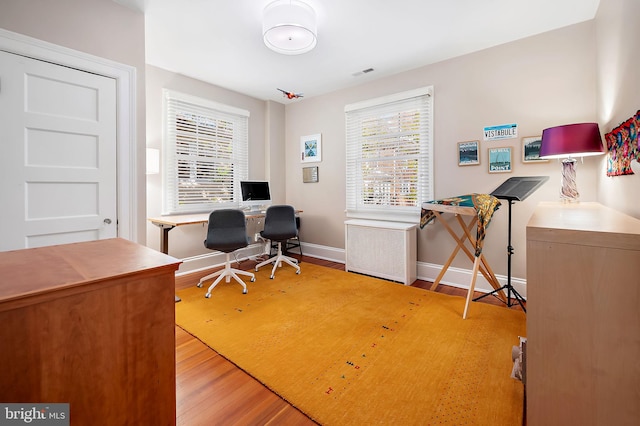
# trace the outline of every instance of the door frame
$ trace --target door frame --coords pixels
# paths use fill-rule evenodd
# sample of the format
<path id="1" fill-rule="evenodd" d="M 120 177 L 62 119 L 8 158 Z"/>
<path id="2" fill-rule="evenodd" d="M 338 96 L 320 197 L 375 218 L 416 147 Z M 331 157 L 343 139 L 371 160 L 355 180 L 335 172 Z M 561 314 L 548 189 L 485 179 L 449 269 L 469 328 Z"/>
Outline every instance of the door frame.
<path id="1" fill-rule="evenodd" d="M 0 28 L 0 50 L 80 70 L 102 75 L 116 80 L 116 120 L 117 124 L 116 133 L 116 163 L 117 211 L 118 219 L 117 236 L 137 243 L 138 196 L 137 183 L 138 170 L 137 163 L 136 110 L 136 68 L 134 67 L 54 44 L 6 30 Z"/>

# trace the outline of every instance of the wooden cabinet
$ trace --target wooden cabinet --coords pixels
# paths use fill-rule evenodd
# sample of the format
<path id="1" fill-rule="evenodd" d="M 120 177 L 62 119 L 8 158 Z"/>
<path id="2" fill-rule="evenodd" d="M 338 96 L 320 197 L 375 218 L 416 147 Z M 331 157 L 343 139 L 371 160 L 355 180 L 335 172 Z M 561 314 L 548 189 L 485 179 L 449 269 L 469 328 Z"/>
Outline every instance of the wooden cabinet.
<path id="1" fill-rule="evenodd" d="M 528 426 L 579 425 L 637 425 L 640 417 L 640 221 L 597 203 L 542 203 L 536 209 L 527 226 L 527 422 Z"/>
<path id="2" fill-rule="evenodd" d="M 98 241 L 5 252 L 0 252 L 0 398 L 1 402 L 69 403 L 71 424 L 86 425 L 138 425 L 142 424 L 175 425 L 176 402 L 175 379 L 175 315 L 174 306 L 175 274 L 180 262 L 166 255 L 122 239 L 111 239 Z"/>

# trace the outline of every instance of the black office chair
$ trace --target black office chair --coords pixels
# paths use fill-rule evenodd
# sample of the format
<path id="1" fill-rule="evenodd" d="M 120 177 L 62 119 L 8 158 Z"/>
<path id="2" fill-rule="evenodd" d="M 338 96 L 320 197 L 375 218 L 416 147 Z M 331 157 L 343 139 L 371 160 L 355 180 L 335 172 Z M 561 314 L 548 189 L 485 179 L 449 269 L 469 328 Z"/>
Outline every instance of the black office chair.
<path id="1" fill-rule="evenodd" d="M 298 249 L 298 253 L 302 258 L 303 254 L 302 249 L 299 232 L 300 230 L 300 216 L 296 214 L 296 226 L 298 230 L 298 235 L 289 239 L 283 243 L 282 250 L 283 250 L 283 254 L 287 255 L 290 250 L 294 249 Z M 271 242 L 271 248 L 270 246 L 269 257 L 277 248 L 277 242 Z M 298 264 L 299 263 L 303 260 L 299 260 Z"/>
<path id="2" fill-rule="evenodd" d="M 300 274 L 300 268 L 296 259 L 288 256 L 283 255 L 282 246 L 288 239 L 296 237 L 298 232 L 294 207 L 287 205 L 274 205 L 269 207 L 266 211 L 264 226 L 264 230 L 260 233 L 262 237 L 277 243 L 277 255 L 255 266 L 257 272 L 259 268 L 267 264 L 273 263 L 274 265 L 270 277 L 272 280 L 275 276 L 275 270 L 284 262 L 296 268 L 296 274 Z"/>
<path id="3" fill-rule="evenodd" d="M 298 235 L 288 240 L 285 244 L 285 253 L 287 253 L 290 249 L 294 249 L 297 248 L 301 258 L 303 255 L 302 249 L 299 232 L 300 228 L 300 217 L 296 215 L 296 226 L 298 230 Z"/>
<path id="4" fill-rule="evenodd" d="M 255 276 L 253 273 L 237 269 L 231 268 L 231 261 L 230 256 L 232 252 L 245 247 L 250 243 L 246 233 L 246 228 L 245 215 L 241 210 L 229 209 L 221 209 L 212 211 L 209 217 L 207 237 L 203 244 L 209 249 L 225 252 L 226 256 L 225 268 L 202 278 L 196 286 L 201 287 L 205 281 L 217 276 L 219 277 L 209 286 L 205 298 L 211 298 L 211 292 L 220 281 L 225 277 L 227 284 L 232 277 L 242 285 L 244 295 L 248 292 L 245 284 L 237 275 L 243 275 L 251 277 L 250 281 L 255 282 Z"/>

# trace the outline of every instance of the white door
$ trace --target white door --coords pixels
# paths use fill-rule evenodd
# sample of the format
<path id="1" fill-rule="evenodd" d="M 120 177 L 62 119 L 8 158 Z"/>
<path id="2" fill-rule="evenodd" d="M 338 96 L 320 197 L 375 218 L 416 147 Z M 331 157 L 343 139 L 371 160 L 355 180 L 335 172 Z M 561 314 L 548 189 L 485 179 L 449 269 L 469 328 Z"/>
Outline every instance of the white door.
<path id="1" fill-rule="evenodd" d="M 116 175 L 116 84 L 114 79 L 0 51 L 0 251 L 110 238 L 117 236 Z"/>

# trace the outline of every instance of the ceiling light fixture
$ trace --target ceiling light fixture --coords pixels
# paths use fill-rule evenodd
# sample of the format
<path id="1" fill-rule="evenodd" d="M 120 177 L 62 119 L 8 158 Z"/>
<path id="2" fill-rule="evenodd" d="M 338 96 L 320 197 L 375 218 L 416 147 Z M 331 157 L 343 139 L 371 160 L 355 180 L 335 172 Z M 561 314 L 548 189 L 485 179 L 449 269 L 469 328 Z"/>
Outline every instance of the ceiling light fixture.
<path id="1" fill-rule="evenodd" d="M 265 7 L 263 14 L 263 38 L 265 45 L 274 51 L 282 54 L 291 55 L 302 54 L 311 51 L 316 45 L 317 39 L 316 15 L 313 8 L 304 2 L 297 0 L 276 0 Z"/>

